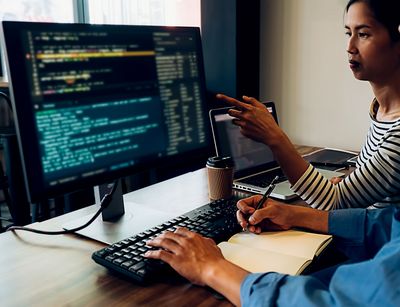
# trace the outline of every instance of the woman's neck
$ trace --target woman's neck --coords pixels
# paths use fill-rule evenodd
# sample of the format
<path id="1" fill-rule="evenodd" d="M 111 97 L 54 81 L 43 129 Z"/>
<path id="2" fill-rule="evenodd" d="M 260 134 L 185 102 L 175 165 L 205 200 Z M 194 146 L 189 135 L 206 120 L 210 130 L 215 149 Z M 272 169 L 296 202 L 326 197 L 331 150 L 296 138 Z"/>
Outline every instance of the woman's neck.
<path id="1" fill-rule="evenodd" d="M 398 78 L 391 78 L 391 82 L 383 84 L 371 83 L 372 88 L 376 98 L 379 104 L 379 108 L 375 118 L 379 121 L 392 121 L 396 120 L 400 118 L 400 72 Z"/>

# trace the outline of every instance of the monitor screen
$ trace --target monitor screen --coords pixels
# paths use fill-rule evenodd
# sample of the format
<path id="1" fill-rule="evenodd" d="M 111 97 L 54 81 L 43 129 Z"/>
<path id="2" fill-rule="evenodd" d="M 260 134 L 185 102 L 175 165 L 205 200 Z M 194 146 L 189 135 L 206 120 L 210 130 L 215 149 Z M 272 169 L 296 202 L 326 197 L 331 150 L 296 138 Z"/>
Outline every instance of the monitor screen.
<path id="1" fill-rule="evenodd" d="M 205 153 L 210 147 L 210 137 L 205 99 L 205 85 L 201 43 L 199 29 L 194 27 L 169 27 L 8 22 L 3 21 L 3 39 L 7 54 L 11 93 L 14 106 L 18 136 L 27 187 L 31 201 L 36 201 L 115 179 L 138 170 L 165 165 L 176 159 L 181 160 Z"/>

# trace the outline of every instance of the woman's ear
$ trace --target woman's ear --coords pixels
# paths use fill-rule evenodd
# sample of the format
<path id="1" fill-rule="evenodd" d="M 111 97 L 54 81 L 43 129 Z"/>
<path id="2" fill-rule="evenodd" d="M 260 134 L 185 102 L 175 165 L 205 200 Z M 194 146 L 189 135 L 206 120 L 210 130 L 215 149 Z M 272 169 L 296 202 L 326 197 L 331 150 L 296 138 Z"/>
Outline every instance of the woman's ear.
<path id="1" fill-rule="evenodd" d="M 399 52 L 400 52 L 400 41 L 398 41 L 397 44 Z M 398 31 L 400 32 L 400 24 L 398 27 Z"/>
<path id="2" fill-rule="evenodd" d="M 398 46 L 398 47 L 400 51 L 400 41 L 397 42 Z M 400 32 L 400 24 L 398 27 L 398 31 Z"/>

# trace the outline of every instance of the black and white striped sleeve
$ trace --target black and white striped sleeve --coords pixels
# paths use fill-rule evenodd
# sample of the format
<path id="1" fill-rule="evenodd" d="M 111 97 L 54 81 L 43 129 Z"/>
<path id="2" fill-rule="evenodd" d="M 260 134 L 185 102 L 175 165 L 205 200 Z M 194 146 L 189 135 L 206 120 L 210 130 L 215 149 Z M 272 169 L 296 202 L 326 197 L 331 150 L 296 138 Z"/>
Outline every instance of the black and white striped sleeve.
<path id="1" fill-rule="evenodd" d="M 374 204 L 400 195 L 400 127 L 396 126 L 389 130 L 382 138 L 377 150 L 369 158 L 364 160 L 351 174 L 338 184 L 333 184 L 310 165 L 306 171 L 298 181 L 292 186 L 292 190 L 297 193 L 300 197 L 313 207 L 318 209 L 327 210 L 354 207 L 368 207 Z"/>

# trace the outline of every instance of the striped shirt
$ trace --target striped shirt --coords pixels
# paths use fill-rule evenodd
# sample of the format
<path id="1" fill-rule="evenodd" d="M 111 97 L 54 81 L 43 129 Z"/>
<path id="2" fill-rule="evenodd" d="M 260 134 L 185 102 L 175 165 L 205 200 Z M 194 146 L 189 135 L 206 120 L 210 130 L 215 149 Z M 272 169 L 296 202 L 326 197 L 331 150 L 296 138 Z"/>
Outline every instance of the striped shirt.
<path id="1" fill-rule="evenodd" d="M 314 208 L 325 210 L 356 207 L 372 207 L 376 208 L 385 207 L 391 204 L 400 204 L 400 119 L 388 122 L 380 122 L 376 120 L 377 103 L 375 99 L 371 106 L 370 116 L 371 122 L 365 143 L 361 151 L 357 161 L 357 167 L 352 173 L 343 180 L 337 184 L 333 184 L 319 173 L 311 164 L 306 171 L 292 187 L 293 191 Z"/>

